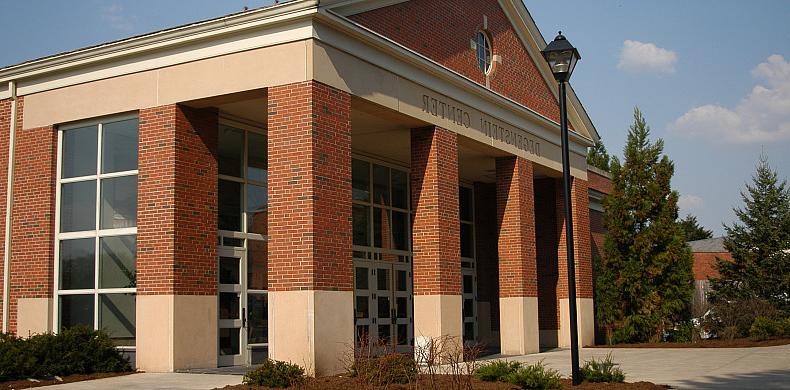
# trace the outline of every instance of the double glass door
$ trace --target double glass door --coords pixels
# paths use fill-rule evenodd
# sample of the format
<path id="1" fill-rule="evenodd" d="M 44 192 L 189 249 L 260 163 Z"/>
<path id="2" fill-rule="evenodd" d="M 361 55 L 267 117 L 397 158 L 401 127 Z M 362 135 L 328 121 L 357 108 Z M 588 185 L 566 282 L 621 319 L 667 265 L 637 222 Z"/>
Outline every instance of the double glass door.
<path id="1" fill-rule="evenodd" d="M 408 351 L 410 346 L 413 342 L 413 318 L 412 277 L 411 264 L 402 262 L 356 260 L 355 265 L 355 321 L 358 342 L 377 347 L 391 347 L 399 351 Z"/>
<path id="2" fill-rule="evenodd" d="M 268 311 L 266 290 L 252 290 L 249 285 L 254 276 L 248 266 L 246 251 L 243 247 L 230 249 L 219 249 L 219 285 L 218 360 L 218 365 L 222 366 L 254 364 L 266 357 L 267 338 L 268 330 L 267 323 Z"/>

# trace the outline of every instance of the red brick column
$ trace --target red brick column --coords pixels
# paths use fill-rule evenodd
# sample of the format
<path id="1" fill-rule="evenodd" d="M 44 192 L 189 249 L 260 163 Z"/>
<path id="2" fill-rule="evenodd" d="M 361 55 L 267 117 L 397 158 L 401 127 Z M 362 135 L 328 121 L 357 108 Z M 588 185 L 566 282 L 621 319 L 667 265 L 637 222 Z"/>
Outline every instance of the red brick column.
<path id="1" fill-rule="evenodd" d="M 55 188 L 57 155 L 57 130 L 52 126 L 29 129 L 24 129 L 23 116 L 24 98 L 17 100 L 17 125 L 14 166 L 11 253 L 10 269 L 9 330 L 23 336 L 27 336 L 29 332 L 38 333 L 52 330 L 51 308 L 53 292 L 55 213 Z M 37 317 L 47 319 L 45 323 L 32 319 Z"/>
<path id="2" fill-rule="evenodd" d="M 574 254 L 576 277 L 577 307 L 579 331 L 579 341 L 581 346 L 594 344 L 594 323 L 592 279 L 592 256 L 591 251 L 588 186 L 586 181 L 573 176 L 571 188 L 574 246 Z M 568 278 L 565 221 L 562 181 L 558 179 L 556 190 L 558 241 L 558 264 L 559 274 L 557 295 L 559 300 L 559 347 L 570 346 L 568 303 L 569 296 L 567 282 Z"/>
<path id="3" fill-rule="evenodd" d="M 137 275 L 137 367 L 151 371 L 170 371 L 183 368 L 216 366 L 217 354 L 217 259 L 216 246 L 217 224 L 217 163 L 216 156 L 218 125 L 218 114 L 214 109 L 198 109 L 174 104 L 159 107 L 143 109 L 139 111 Z"/>
<path id="4" fill-rule="evenodd" d="M 411 182 L 412 206 L 415 213 L 412 236 L 413 250 L 414 316 L 415 332 L 420 344 L 419 336 L 431 337 L 448 336 L 461 338 L 461 287 L 459 219 L 457 134 L 437 126 L 411 130 Z"/>
<path id="5" fill-rule="evenodd" d="M 271 358 L 289 361 L 304 365 L 315 374 L 333 374 L 343 369 L 337 358 L 353 341 L 353 284 L 351 204 L 351 99 L 349 94 L 314 81 L 268 88 L 269 226 L 269 352 Z"/>
<path id="6" fill-rule="evenodd" d="M 498 232 L 500 311 L 500 322 L 509 325 L 500 329 L 502 354 L 525 354 L 539 351 L 537 274 L 536 263 L 534 190 L 532 162 L 519 157 L 503 157 L 496 159 Z"/>

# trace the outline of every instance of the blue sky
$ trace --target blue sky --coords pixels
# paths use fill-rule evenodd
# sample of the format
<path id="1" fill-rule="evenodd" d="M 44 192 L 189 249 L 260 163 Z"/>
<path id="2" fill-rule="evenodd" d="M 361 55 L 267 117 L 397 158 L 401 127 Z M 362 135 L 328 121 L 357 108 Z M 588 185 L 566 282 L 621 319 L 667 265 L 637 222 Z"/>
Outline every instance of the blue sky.
<path id="1" fill-rule="evenodd" d="M 703 225 L 721 235 L 723 222 L 733 222 L 732 207 L 741 205 L 739 192 L 749 180 L 761 152 L 766 154 L 772 166 L 785 179 L 790 173 L 790 3 L 784 0 L 700 0 L 690 1 L 668 0 L 658 2 L 599 0 L 527 1 L 527 6 L 548 41 L 561 29 L 583 56 L 572 78 L 573 84 L 611 154 L 621 155 L 633 108 L 637 104 L 646 116 L 654 138 L 664 138 L 666 152 L 675 163 L 676 171 L 673 185 L 681 194 L 681 213 L 695 213 Z M 264 0 L 86 0 L 76 1 L 32 0 L 22 1 L 0 0 L 5 34 L 0 41 L 0 67 L 26 60 L 239 11 L 245 6 L 256 7 L 272 2 Z"/>

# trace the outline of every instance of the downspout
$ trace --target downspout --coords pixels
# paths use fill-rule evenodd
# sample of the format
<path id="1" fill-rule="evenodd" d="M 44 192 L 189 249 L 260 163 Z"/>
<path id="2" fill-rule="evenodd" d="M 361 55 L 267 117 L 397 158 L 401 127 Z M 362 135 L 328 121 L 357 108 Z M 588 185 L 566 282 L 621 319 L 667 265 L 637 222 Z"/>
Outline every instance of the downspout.
<path id="1" fill-rule="evenodd" d="M 9 329 L 9 323 L 10 315 L 9 311 L 10 303 L 10 268 L 11 246 L 11 217 L 13 202 L 14 153 L 15 147 L 15 136 L 17 124 L 17 94 L 15 81 L 9 81 L 9 90 L 11 94 L 10 122 L 9 131 L 9 143 L 7 173 L 7 187 L 5 225 L 5 234 L 3 260 L 3 311 L 2 332 L 7 333 Z"/>

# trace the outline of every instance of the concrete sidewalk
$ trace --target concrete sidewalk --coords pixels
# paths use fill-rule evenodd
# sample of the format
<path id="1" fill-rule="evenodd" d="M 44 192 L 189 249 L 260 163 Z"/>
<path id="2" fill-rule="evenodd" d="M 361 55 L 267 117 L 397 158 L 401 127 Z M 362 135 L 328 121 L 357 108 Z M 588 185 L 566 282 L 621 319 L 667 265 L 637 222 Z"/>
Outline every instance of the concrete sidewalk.
<path id="1" fill-rule="evenodd" d="M 43 387 L 42 388 L 57 390 L 138 390 L 207 390 L 232 385 L 241 384 L 242 376 L 238 375 L 195 374 L 181 373 L 139 373 L 124 376 Z"/>
<path id="2" fill-rule="evenodd" d="M 610 351 L 615 362 L 620 363 L 628 382 L 647 381 L 659 384 L 666 384 L 679 389 L 790 389 L 790 345 L 783 346 L 750 348 L 625 349 L 589 348 L 580 350 L 581 364 L 591 357 L 605 357 Z M 570 375 L 570 350 L 560 350 L 537 354 L 511 357 L 503 357 L 503 359 L 532 363 L 543 360 L 546 365 L 559 371 L 564 375 Z"/>

